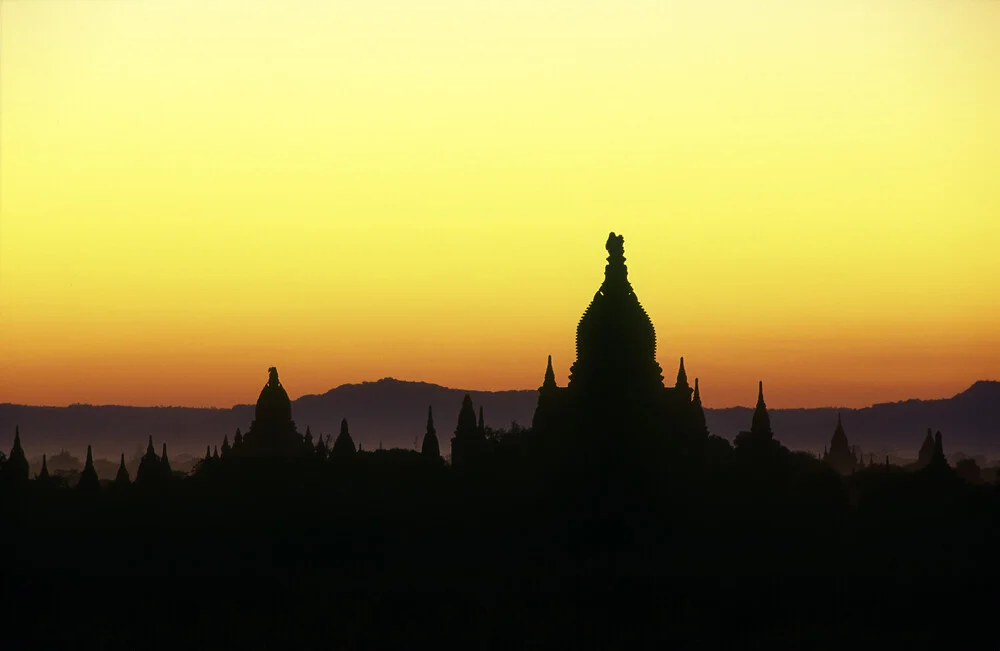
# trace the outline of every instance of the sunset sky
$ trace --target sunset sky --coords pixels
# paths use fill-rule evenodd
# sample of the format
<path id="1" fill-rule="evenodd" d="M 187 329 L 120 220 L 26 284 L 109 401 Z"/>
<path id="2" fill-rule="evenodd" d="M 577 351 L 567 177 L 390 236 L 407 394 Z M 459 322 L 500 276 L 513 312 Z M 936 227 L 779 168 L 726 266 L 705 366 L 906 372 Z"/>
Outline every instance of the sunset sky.
<path id="1" fill-rule="evenodd" d="M 292 397 L 386 376 L 470 389 L 537 388 L 550 353 L 561 385 L 573 361 L 575 325 L 602 280 L 608 231 L 624 234 L 631 283 L 657 328 L 659 361 L 671 383 L 682 354 L 709 407 L 752 404 L 762 378 L 770 406 L 862 406 L 891 399 L 949 397 L 978 379 L 1000 379 L 1000 2 L 972 0 L 691 1 L 386 1 L 333 3 L 235 0 L 1 0 L 0 5 L 0 402 L 223 406 L 254 401 L 273 364 Z"/>

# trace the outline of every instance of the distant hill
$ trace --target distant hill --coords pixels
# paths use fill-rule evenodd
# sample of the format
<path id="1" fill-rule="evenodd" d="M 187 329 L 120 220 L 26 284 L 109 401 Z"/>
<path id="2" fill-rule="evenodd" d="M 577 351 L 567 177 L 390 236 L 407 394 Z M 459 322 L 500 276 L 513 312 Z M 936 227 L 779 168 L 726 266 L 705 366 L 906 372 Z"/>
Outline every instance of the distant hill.
<path id="1" fill-rule="evenodd" d="M 74 405 L 67 407 L 42 407 L 0 404 L 0 450 L 10 451 L 15 424 L 19 426 L 28 457 L 57 453 L 62 447 L 78 455 L 91 443 L 96 456 L 116 460 L 122 452 L 129 459 L 152 433 L 158 449 L 165 440 L 171 454 L 204 455 L 205 446 L 219 444 L 226 433 L 231 437 L 238 426 L 245 432 L 253 417 L 253 405 L 238 405 L 231 408 L 141 407 Z M 851 445 L 860 445 L 866 453 L 914 458 L 928 426 L 945 434 L 945 451 L 1000 458 L 1000 382 L 981 380 L 949 400 L 913 400 L 875 405 L 861 409 L 770 409 L 772 426 L 778 439 L 791 448 L 819 452 L 830 440 L 839 410 Z M 302 432 L 309 425 L 313 433 L 336 434 L 342 417 L 348 419 L 353 437 L 365 447 L 415 447 L 423 433 L 428 405 L 433 405 L 436 429 L 446 452 L 465 391 L 428 383 L 403 381 L 387 378 L 373 382 L 345 384 L 320 395 L 305 395 L 293 401 L 293 417 Z M 497 392 L 469 391 L 477 408 L 482 405 L 487 426 L 506 427 L 513 421 L 529 426 L 538 397 L 535 389 Z M 710 431 L 731 440 L 739 430 L 749 428 L 752 408 L 738 407 L 705 411 Z"/>

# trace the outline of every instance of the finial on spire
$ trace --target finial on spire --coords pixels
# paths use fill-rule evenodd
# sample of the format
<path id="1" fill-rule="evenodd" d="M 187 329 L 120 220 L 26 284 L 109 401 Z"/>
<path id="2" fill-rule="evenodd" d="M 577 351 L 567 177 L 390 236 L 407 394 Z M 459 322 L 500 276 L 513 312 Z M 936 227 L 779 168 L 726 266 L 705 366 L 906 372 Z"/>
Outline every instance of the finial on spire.
<path id="1" fill-rule="evenodd" d="M 277 386 L 279 383 L 278 376 L 278 372 L 275 366 L 268 369 L 269 377 L 268 384 L 272 386 Z"/>
<path id="2" fill-rule="evenodd" d="M 695 381 L 693 400 L 695 402 L 700 402 L 700 397 L 699 380 L 696 376 Z"/>
<path id="3" fill-rule="evenodd" d="M 622 235 L 617 235 L 613 232 L 611 232 L 606 243 L 606 249 L 612 257 L 620 257 L 624 255 L 624 239 Z"/>
<path id="4" fill-rule="evenodd" d="M 761 404 L 764 402 L 763 391 L 763 385 L 762 381 L 759 381 L 758 403 Z"/>

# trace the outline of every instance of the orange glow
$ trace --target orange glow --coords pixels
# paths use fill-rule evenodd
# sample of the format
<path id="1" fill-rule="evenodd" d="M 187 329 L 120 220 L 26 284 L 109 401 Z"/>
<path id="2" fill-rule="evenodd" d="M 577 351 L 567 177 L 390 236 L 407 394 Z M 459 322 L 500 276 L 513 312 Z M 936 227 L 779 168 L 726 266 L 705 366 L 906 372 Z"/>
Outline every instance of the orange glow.
<path id="1" fill-rule="evenodd" d="M 602 280 L 607 232 L 623 233 L 632 284 L 656 326 L 664 375 L 671 382 L 682 354 L 709 407 L 752 403 L 763 378 L 770 407 L 871 404 L 880 401 L 951 396 L 976 380 L 1000 378 L 1000 3 L 895 1 L 631 3 L 407 3 L 345 3 L 148 0 L 141 2 L 3 2 L 0 17 L 0 402 L 228 405 L 254 400 L 272 364 L 293 397 L 385 375 L 470 389 L 536 388 L 550 353 L 562 384 L 573 360 L 576 322 Z"/>

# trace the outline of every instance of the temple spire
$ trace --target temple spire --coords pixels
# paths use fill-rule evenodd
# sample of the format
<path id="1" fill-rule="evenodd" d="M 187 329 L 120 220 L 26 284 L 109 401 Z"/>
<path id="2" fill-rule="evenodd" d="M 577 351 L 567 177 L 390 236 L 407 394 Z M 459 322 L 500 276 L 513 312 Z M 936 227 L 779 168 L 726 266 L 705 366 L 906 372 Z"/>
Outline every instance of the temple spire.
<path id="1" fill-rule="evenodd" d="M 677 377 L 676 384 L 676 388 L 681 389 L 690 389 L 688 382 L 686 371 L 684 365 L 684 359 L 685 358 L 681 357 Z"/>
<path id="2" fill-rule="evenodd" d="M 440 461 L 440 449 L 439 442 L 437 438 L 433 420 L 432 407 L 429 405 L 426 429 L 422 444 L 421 453 L 424 457 L 436 461 Z"/>
<path id="3" fill-rule="evenodd" d="M 349 431 L 349 427 L 346 418 L 342 419 L 340 432 L 334 444 L 331 454 L 331 458 L 338 459 L 345 459 L 353 457 L 356 451 L 355 445 Z"/>
<path id="4" fill-rule="evenodd" d="M 92 446 L 88 445 L 85 465 L 77 484 L 77 489 L 84 491 L 94 491 L 99 489 L 99 480 L 93 463 Z"/>
<path id="5" fill-rule="evenodd" d="M 626 293 L 631 293 L 631 286 L 628 282 L 626 260 L 624 253 L 624 237 L 611 232 L 606 243 L 606 248 L 608 252 L 607 263 L 605 271 L 605 280 L 600 291 L 605 294 Z"/>
<path id="6" fill-rule="evenodd" d="M 22 446 L 19 435 L 19 427 L 15 425 L 15 435 L 13 445 L 9 456 L 3 466 L 3 474 L 7 477 L 15 481 L 24 482 L 28 481 L 30 477 L 30 465 L 27 459 Z"/>
<path id="7" fill-rule="evenodd" d="M 478 419 L 478 429 L 481 434 L 485 435 L 485 427 L 484 420 L 483 407 L 484 406 L 480 405 Z"/>
<path id="8" fill-rule="evenodd" d="M 708 434 L 706 420 L 700 394 L 699 379 L 695 377 L 695 384 L 692 402 L 694 429 L 696 434 Z"/>
<path id="9" fill-rule="evenodd" d="M 50 477 L 47 467 L 46 455 L 43 453 L 42 464 L 41 469 L 36 479 L 45 481 L 49 479 Z"/>
<path id="10" fill-rule="evenodd" d="M 935 434 L 934 441 L 933 455 L 928 466 L 929 468 L 936 469 L 948 469 L 950 467 L 943 451 L 943 440 L 941 432 L 937 431 Z"/>
<path id="11" fill-rule="evenodd" d="M 918 458 L 917 467 L 926 467 L 931 461 L 935 453 L 935 442 L 931 428 L 928 427 L 925 437 L 918 453 Z"/>
<path id="12" fill-rule="evenodd" d="M 122 452 L 120 459 L 120 465 L 115 478 L 115 485 L 120 487 L 125 486 L 130 484 L 130 477 L 125 464 L 124 454 Z"/>
<path id="13" fill-rule="evenodd" d="M 477 423 L 476 412 L 470 395 L 465 393 L 459 414 L 455 435 L 452 439 L 452 465 L 459 466 L 478 456 L 482 450 L 482 445 L 485 440 L 483 436 L 483 431 Z"/>
<path id="14" fill-rule="evenodd" d="M 773 434 L 771 430 L 769 417 L 763 395 L 763 383 L 759 380 L 759 386 L 758 397 L 756 407 L 753 415 L 751 429 L 751 434 L 772 438 Z"/>
<path id="15" fill-rule="evenodd" d="M 552 364 L 552 356 L 548 355 L 547 367 L 545 373 L 542 388 L 553 388 L 557 387 Z"/>

